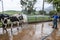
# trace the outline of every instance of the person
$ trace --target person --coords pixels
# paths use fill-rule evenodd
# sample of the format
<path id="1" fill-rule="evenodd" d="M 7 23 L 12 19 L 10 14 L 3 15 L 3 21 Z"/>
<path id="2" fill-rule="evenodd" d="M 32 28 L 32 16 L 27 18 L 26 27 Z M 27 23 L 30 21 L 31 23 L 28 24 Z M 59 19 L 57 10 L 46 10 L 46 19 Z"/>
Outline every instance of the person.
<path id="1" fill-rule="evenodd" d="M 59 23 L 60 21 L 60 15 L 59 17 Z"/>
<path id="2" fill-rule="evenodd" d="M 51 27 L 57 29 L 57 19 L 59 18 L 56 13 L 53 17 L 53 27 Z"/>

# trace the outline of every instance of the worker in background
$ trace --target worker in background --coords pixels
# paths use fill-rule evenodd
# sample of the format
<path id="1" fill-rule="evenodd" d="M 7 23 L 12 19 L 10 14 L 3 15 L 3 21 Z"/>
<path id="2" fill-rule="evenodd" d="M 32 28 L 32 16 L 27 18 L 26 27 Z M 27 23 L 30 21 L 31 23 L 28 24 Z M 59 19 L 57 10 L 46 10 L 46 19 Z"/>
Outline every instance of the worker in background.
<path id="1" fill-rule="evenodd" d="M 57 14 L 56 13 L 53 17 L 53 27 L 51 27 L 57 29 L 57 19 L 59 18 Z"/>

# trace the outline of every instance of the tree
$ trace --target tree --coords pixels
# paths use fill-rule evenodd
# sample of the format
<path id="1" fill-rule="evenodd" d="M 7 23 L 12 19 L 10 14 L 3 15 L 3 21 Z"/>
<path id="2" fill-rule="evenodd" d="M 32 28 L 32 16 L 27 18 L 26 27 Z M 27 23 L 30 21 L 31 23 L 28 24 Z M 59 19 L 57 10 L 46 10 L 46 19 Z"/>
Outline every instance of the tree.
<path id="1" fill-rule="evenodd" d="M 49 12 L 49 15 L 52 16 L 58 12 L 54 10 L 53 10 Z"/>
<path id="2" fill-rule="evenodd" d="M 60 0 L 47 0 L 47 2 L 52 3 L 54 8 L 54 10 L 55 8 L 57 12 L 59 12 L 60 12 L 60 10 L 58 11 L 58 10 L 60 7 Z"/>
<path id="3" fill-rule="evenodd" d="M 46 11 L 40 10 L 39 12 L 41 15 L 46 14 Z"/>
<path id="4" fill-rule="evenodd" d="M 20 2 L 22 6 L 23 10 L 22 10 L 24 13 L 31 14 L 31 12 L 34 12 L 34 9 L 33 8 L 36 2 L 36 0 L 21 0 Z"/>
<path id="5" fill-rule="evenodd" d="M 54 9 L 56 9 L 58 15 L 60 16 L 60 0 L 47 0 L 47 2 L 51 3 L 52 2 Z"/>

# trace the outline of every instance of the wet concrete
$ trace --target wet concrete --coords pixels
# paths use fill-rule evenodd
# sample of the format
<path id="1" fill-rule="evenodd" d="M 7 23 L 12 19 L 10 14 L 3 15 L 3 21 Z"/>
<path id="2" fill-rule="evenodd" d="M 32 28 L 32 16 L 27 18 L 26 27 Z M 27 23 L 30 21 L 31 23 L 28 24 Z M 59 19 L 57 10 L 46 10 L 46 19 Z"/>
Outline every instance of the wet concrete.
<path id="1" fill-rule="evenodd" d="M 53 33 L 48 37 L 47 36 L 46 40 L 60 40 L 60 22 L 58 25 L 58 29 L 54 29 Z"/>
<path id="2" fill-rule="evenodd" d="M 24 26 L 21 32 L 19 33 L 17 34 L 19 35 L 13 35 L 13 40 L 41 40 L 41 38 L 47 36 L 53 31 L 52 26 L 53 25 L 49 25 L 53 23 L 49 22 L 50 23 L 47 22 L 46 23 L 42 23 L 30 24 L 26 25 L 28 26 L 24 25 L 22 26 Z M 43 28 L 42 29 L 42 27 L 43 27 Z"/>
<path id="3" fill-rule="evenodd" d="M 21 27 L 19 27 L 19 31 L 17 30 L 17 27 L 13 28 L 13 33 L 11 34 L 11 29 L 7 29 L 8 30 L 9 38 L 10 38 L 10 40 L 42 40 L 42 38 L 48 36 L 46 39 L 46 40 L 60 40 L 59 36 L 60 37 L 60 27 L 59 27 L 60 25 L 58 25 L 58 27 L 59 29 L 58 30 L 56 30 L 53 32 L 54 29 L 52 27 L 53 26 L 52 22 L 45 22 L 46 23 L 24 24 L 22 25 L 23 27 L 21 28 Z M 0 32 L 0 34 L 4 34 L 2 33 L 2 28 Z M 52 35 L 50 35 L 52 33 Z M 48 36 L 49 34 L 50 36 Z M 0 37 L 0 39 L 2 38 Z M 12 35 L 12 34 L 14 34 Z M 59 24 L 60 24 L 60 23 Z"/>

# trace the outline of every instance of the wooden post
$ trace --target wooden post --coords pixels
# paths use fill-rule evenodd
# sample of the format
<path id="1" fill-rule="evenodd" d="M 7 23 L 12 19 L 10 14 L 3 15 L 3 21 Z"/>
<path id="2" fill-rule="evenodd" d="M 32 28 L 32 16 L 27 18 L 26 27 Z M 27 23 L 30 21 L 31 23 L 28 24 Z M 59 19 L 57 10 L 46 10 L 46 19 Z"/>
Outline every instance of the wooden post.
<path id="1" fill-rule="evenodd" d="M 4 9 L 3 0 L 1 0 L 2 6 L 2 14 L 4 14 Z"/>

